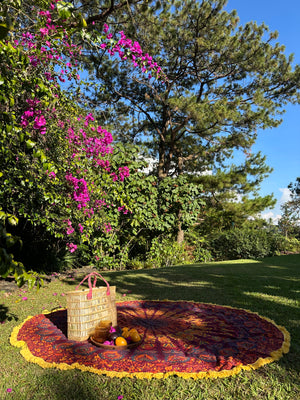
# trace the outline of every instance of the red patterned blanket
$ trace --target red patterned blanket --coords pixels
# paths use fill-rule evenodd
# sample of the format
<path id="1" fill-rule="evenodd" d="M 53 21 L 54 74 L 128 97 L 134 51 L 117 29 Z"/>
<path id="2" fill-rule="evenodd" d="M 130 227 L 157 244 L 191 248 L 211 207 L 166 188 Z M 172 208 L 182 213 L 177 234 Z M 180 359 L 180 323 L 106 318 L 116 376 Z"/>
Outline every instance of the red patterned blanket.
<path id="1" fill-rule="evenodd" d="M 289 350 L 289 335 L 285 328 L 278 326 L 272 321 L 249 311 L 216 305 L 182 301 L 126 301 L 117 304 L 118 325 L 137 329 L 143 339 L 141 344 L 137 347 L 125 349 L 102 349 L 87 341 L 81 342 L 67 340 L 67 310 L 63 309 L 27 318 L 22 324 L 14 329 L 10 342 L 17 347 L 22 347 L 21 354 L 29 361 L 37 363 L 44 368 L 55 367 L 62 369 L 78 368 L 96 373 L 119 377 L 130 376 L 141 378 L 162 378 L 172 375 L 195 378 L 214 378 L 231 376 L 242 370 L 254 369 L 278 359 Z"/>

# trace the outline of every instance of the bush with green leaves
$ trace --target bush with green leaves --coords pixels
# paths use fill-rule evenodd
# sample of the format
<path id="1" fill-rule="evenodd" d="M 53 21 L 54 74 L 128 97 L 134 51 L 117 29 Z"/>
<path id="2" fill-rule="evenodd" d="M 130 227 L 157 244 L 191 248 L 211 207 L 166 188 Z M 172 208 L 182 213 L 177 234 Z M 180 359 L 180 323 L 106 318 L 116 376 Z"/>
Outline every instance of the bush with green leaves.
<path id="1" fill-rule="evenodd" d="M 285 254 L 294 253 L 300 253 L 300 240 L 299 240 L 296 238 L 289 238 L 282 236 L 281 235 L 281 239 L 277 246 L 277 250 L 278 254 L 287 253 Z"/>
<path id="2" fill-rule="evenodd" d="M 152 263 L 154 268 L 159 268 L 164 267 L 181 264 L 188 264 L 193 262 L 192 258 L 186 248 L 186 244 L 177 242 L 173 239 L 169 237 L 157 237 L 152 240 L 151 248 L 146 257 L 147 263 Z"/>
<path id="3" fill-rule="evenodd" d="M 250 259 L 258 259 L 270 256 L 275 255 L 282 250 L 282 245 L 285 239 L 278 232 L 271 229 L 265 229 L 237 228 L 217 234 L 209 240 L 209 245 L 215 260 Z"/>

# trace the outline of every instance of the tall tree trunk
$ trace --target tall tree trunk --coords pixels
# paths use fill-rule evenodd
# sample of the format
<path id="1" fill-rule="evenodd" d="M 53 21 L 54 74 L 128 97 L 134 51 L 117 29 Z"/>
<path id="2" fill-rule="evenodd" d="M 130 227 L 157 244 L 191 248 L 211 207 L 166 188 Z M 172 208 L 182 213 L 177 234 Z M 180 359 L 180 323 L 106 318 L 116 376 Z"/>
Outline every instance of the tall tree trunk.
<path id="1" fill-rule="evenodd" d="M 181 208 L 178 212 L 178 224 L 177 239 L 177 243 L 180 244 L 184 241 L 184 231 L 182 228 L 182 212 Z M 178 170 L 178 175 L 181 175 L 183 172 L 183 157 L 178 156 L 178 167 L 177 165 Z"/>
<path id="2" fill-rule="evenodd" d="M 182 225 L 180 220 L 179 219 L 178 226 L 177 239 L 177 243 L 180 244 L 184 241 L 184 230 L 182 229 Z M 182 212 L 179 212 L 179 216 L 181 213 Z M 180 219 L 180 216 L 179 217 Z"/>

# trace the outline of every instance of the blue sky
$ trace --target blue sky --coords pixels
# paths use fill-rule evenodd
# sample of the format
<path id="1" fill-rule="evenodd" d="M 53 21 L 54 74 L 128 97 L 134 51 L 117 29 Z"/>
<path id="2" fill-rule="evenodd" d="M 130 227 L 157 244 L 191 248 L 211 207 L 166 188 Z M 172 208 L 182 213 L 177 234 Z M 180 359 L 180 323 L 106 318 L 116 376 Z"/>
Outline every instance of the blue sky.
<path id="1" fill-rule="evenodd" d="M 277 201 L 276 207 L 272 210 L 266 210 L 262 213 L 267 217 L 274 218 L 280 214 L 280 206 L 281 202 L 287 199 L 287 185 L 291 182 L 295 182 L 297 176 L 300 176 L 300 105 L 290 105 L 286 107 L 286 113 L 282 116 L 283 122 L 279 127 L 258 132 L 258 139 L 256 143 L 253 147 L 253 152 L 261 151 L 267 158 L 267 164 L 274 169 L 273 173 L 262 183 L 260 194 L 265 195 L 273 193 Z M 226 10 L 230 11 L 236 9 L 242 25 L 250 21 L 255 21 L 259 24 L 263 22 L 269 27 L 271 31 L 278 31 L 279 35 L 277 42 L 286 46 L 286 55 L 294 53 L 294 60 L 295 64 L 300 64 L 300 0 L 228 0 Z"/>

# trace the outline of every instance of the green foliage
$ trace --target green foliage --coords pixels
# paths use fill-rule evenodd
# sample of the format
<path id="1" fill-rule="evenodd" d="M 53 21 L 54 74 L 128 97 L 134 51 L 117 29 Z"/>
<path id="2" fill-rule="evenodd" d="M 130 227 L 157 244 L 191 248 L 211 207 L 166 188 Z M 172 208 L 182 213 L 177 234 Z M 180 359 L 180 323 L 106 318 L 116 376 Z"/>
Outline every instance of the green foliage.
<path id="1" fill-rule="evenodd" d="M 47 108 L 55 106 L 55 97 L 52 89 L 43 78 L 43 71 L 39 68 L 33 68 L 30 64 L 25 52 L 20 48 L 14 48 L 9 42 L 5 44 L 0 42 L 1 72 L 2 79 L 0 105 L 1 111 L 0 123 L 1 141 L 1 157 L 0 196 L 2 206 L 5 212 L 16 216 L 20 219 L 27 221 L 27 229 L 30 225 L 34 230 L 38 226 L 43 226 L 43 229 L 39 229 L 39 241 L 42 242 L 45 237 L 63 238 L 63 219 L 67 218 L 68 214 L 63 215 L 62 210 L 69 202 L 67 198 L 67 187 L 63 183 L 63 175 L 68 167 L 64 161 L 68 153 L 67 144 L 63 133 L 57 125 L 58 118 L 48 122 L 47 128 L 52 132 L 51 136 L 44 137 L 36 135 L 30 131 L 30 126 L 25 130 L 20 127 L 21 115 L 26 109 L 26 100 L 39 98 L 47 114 Z M 61 93 L 60 106 L 65 114 L 74 112 L 71 105 L 67 106 L 67 102 Z M 49 176 L 50 172 L 58 174 L 59 178 L 51 180 Z M 20 224 L 16 229 L 20 235 L 25 236 L 21 230 L 24 224 Z"/>
<path id="2" fill-rule="evenodd" d="M 209 245 L 211 249 L 214 259 L 222 260 L 243 259 L 259 259 L 277 254 L 281 251 L 283 251 L 284 245 L 284 237 L 279 234 L 276 230 L 244 228 L 238 228 L 236 229 L 228 230 L 212 237 L 209 241 Z"/>
<path id="3" fill-rule="evenodd" d="M 281 237 L 281 240 L 276 243 L 277 245 L 277 252 L 281 254 L 285 254 L 300 253 L 300 240 L 294 237 L 293 238 Z"/>
<path id="4" fill-rule="evenodd" d="M 158 237 L 153 239 L 149 253 L 147 255 L 147 261 L 153 264 L 154 268 L 159 268 L 164 267 L 181 264 L 188 264 L 192 262 L 191 257 L 186 248 L 186 243 L 179 243 L 167 237 Z"/>
<path id="5" fill-rule="evenodd" d="M 7 231 L 6 226 L 9 225 L 14 226 L 18 224 L 18 219 L 13 215 L 4 213 L 0 208 L 0 277 L 5 278 L 10 275 L 14 276 L 16 282 L 19 287 L 26 283 L 27 283 L 30 290 L 34 285 L 38 288 L 43 285 L 43 280 L 36 272 L 32 271 L 26 271 L 23 264 L 15 259 L 13 252 L 16 247 L 22 247 L 22 240 L 17 236 L 13 235 Z"/>
<path id="6" fill-rule="evenodd" d="M 18 222 L 17 218 L 9 214 L 7 214 L 0 210 L 0 276 L 5 277 L 12 273 L 16 272 L 20 275 L 24 272 L 24 268 L 21 262 L 15 262 L 12 252 L 11 254 L 12 247 L 22 245 L 21 239 L 19 237 L 15 236 L 8 232 L 7 233 L 6 224 L 11 224 L 12 221 L 14 224 Z"/>
<path id="7" fill-rule="evenodd" d="M 211 253 L 210 250 L 205 247 L 201 241 L 199 241 L 195 247 L 194 251 L 193 252 L 194 261 L 197 262 L 204 262 L 204 263 L 208 262 L 213 261 L 213 258 Z"/>
<path id="8" fill-rule="evenodd" d="M 161 2 L 161 8 L 145 7 L 137 2 L 131 9 L 131 18 L 125 18 L 127 10 L 109 17 L 115 24 L 125 20 L 126 30 L 134 32 L 135 36 L 152 54 L 156 54 L 168 78 L 165 85 L 159 85 L 154 79 L 149 81 L 142 77 L 138 79 L 113 60 L 106 60 L 104 53 L 97 57 L 93 52 L 88 60 L 93 62 L 96 70 L 95 83 L 103 85 L 103 90 L 89 93 L 91 99 L 101 103 L 101 110 L 110 122 L 114 133 L 123 141 L 141 142 L 148 148 L 149 154 L 159 159 L 156 173 L 160 180 L 177 174 L 188 173 L 194 178 L 194 182 L 203 185 L 209 209 L 214 208 L 214 200 L 223 204 L 228 216 L 225 221 L 221 221 L 222 227 L 229 229 L 230 222 L 253 215 L 275 204 L 272 196 L 260 197 L 258 193 L 260 183 L 271 171 L 261 154 L 252 154 L 251 149 L 257 138 L 257 130 L 279 126 L 286 103 L 299 103 L 300 65 L 293 66 L 292 56 L 285 56 L 283 45 L 276 43 L 277 33 L 269 31 L 268 27 L 251 22 L 240 26 L 236 11 L 229 13 L 224 10 L 225 0 L 184 1 Z M 233 195 L 243 198 L 241 207 L 231 210 L 237 204 L 229 205 Z M 113 110 L 109 100 L 111 87 L 117 95 Z M 240 165 L 229 165 L 237 153 L 243 160 Z M 215 216 L 214 224 L 218 224 L 221 213 Z"/>
<path id="9" fill-rule="evenodd" d="M 282 216 L 279 222 L 279 226 L 283 234 L 287 237 L 294 237 L 300 240 L 300 177 L 297 177 L 295 183 L 290 183 L 288 187 L 291 194 L 290 199 L 281 206 Z"/>
<path id="10" fill-rule="evenodd" d="M 111 190 L 109 185 L 102 187 L 111 203 L 119 205 L 120 212 L 118 213 L 111 207 L 106 211 L 112 228 L 111 233 L 109 237 L 98 238 L 104 248 L 109 250 L 107 254 L 101 253 L 101 267 L 105 261 L 105 266 L 110 269 L 124 268 L 129 258 L 141 257 L 149 251 L 152 239 L 160 235 L 166 235 L 176 232 L 180 219 L 186 228 L 192 226 L 197 220 L 200 210 L 201 201 L 199 187 L 189 182 L 186 176 L 169 178 L 159 181 L 154 174 L 147 172 L 148 165 L 146 160 L 141 155 L 138 146 L 127 144 L 117 143 L 114 148 L 114 152 L 111 159 L 112 168 L 120 164 L 128 166 L 131 172 L 130 176 Z M 109 246 L 104 244 L 104 240 L 110 240 Z M 96 240 L 95 235 L 92 240 Z M 179 218 L 180 209 L 181 213 Z"/>
<path id="11" fill-rule="evenodd" d="M 128 66 L 119 65 L 115 57 L 108 59 L 99 44 L 103 37 L 103 18 L 98 14 L 99 3 L 60 1 L 53 15 L 59 26 L 51 44 L 62 57 L 61 61 L 55 60 L 35 65 L 30 48 L 15 44 L 29 28 L 31 34 L 39 34 L 34 56 L 41 60 L 46 54 L 40 29 L 44 27 L 43 16 L 35 14 L 39 7 L 47 9 L 48 2 L 37 0 L 33 8 L 30 3 L 10 0 L 0 5 L 0 201 L 6 219 L 1 228 L 1 257 L 5 259 L 6 273 L 13 265 L 20 277 L 29 266 L 38 271 L 53 270 L 88 263 L 107 269 L 141 268 L 146 258 L 158 266 L 188 261 L 193 257 L 198 261 L 208 261 L 214 256 L 226 258 L 256 258 L 275 253 L 280 247 L 274 235 L 273 241 L 260 230 L 255 237 L 250 229 L 238 239 L 230 229 L 244 227 L 248 218 L 274 203 L 272 196 L 260 197 L 257 192 L 261 182 L 271 171 L 261 154 L 251 154 L 250 149 L 256 139 L 256 129 L 276 126 L 280 123 L 278 116 L 287 102 L 298 102 L 299 67 L 292 68 L 292 59 L 285 56 L 280 45 L 272 43 L 276 36 L 265 27 L 251 23 L 238 27 L 236 12 L 229 14 L 223 10 L 224 0 L 213 1 L 153 2 L 150 8 L 142 2 L 127 2 L 132 19 L 122 18 L 129 12 L 120 4 L 103 10 L 103 14 L 117 24 L 122 21 L 134 39 L 140 39 L 150 52 L 156 52 L 168 76 L 164 86 L 153 78 L 136 77 Z M 99 169 L 93 156 L 85 157 L 67 137 L 70 128 L 83 133 L 91 140 L 97 139 L 97 121 L 85 123 L 90 104 L 114 131 L 119 140 L 114 153 L 103 156 L 111 167 Z M 71 70 L 66 91 L 59 85 L 60 71 L 69 59 L 72 41 L 80 42 L 85 48 L 81 55 L 75 44 L 76 62 L 87 67 L 91 74 L 83 90 L 77 84 L 77 67 Z M 174 244 L 168 237 L 190 229 L 194 225 L 199 238 L 228 229 L 228 236 L 221 234 L 212 242 L 216 248 L 198 239 L 192 240 L 193 255 L 183 246 Z M 65 179 L 67 175 L 86 182 L 86 189 L 90 196 L 89 207 L 81 209 L 72 197 L 72 184 Z M 47 134 L 37 134 L 33 120 L 24 125 L 24 112 L 29 111 L 28 101 L 36 101 L 36 111 L 47 118 Z M 129 144 L 142 142 L 150 155 L 159 158 L 157 167 L 149 173 L 145 173 L 146 162 L 141 157 L 141 148 Z M 245 161 L 240 166 L 230 165 L 229 160 L 237 149 L 245 155 Z M 119 166 L 129 167 L 131 175 L 124 180 L 118 179 Z M 76 253 L 66 253 L 66 246 L 77 246 Z M 296 248 L 298 243 L 288 243 L 286 247 Z M 18 246 L 18 236 L 22 239 L 23 247 Z M 65 37 L 64 27 L 70 35 Z"/>
<path id="12" fill-rule="evenodd" d="M 153 268 L 155 267 L 151 261 L 143 261 L 137 258 L 132 258 L 134 259 L 129 260 L 126 266 L 126 269 L 133 270 L 144 269 Z"/>
<path id="13" fill-rule="evenodd" d="M 50 17 L 60 26 L 52 30 L 44 27 L 45 12 L 39 13 L 39 7 L 21 10 L 11 7 L 9 11 L 15 13 L 19 23 L 18 28 L 7 36 L 5 42 L 0 42 L 0 152 L 1 156 L 0 191 L 0 200 L 4 215 L 8 215 L 8 221 L 18 218 L 20 223 L 13 231 L 22 238 L 27 250 L 17 252 L 26 262 L 25 268 L 31 267 L 31 261 L 37 270 L 52 269 L 55 263 L 59 269 L 66 265 L 75 265 L 77 261 L 74 256 L 65 257 L 66 245 L 74 253 L 78 243 L 77 260 L 89 262 L 99 260 L 103 261 L 103 265 L 113 265 L 116 250 L 115 237 L 110 233 L 118 224 L 118 205 L 126 206 L 124 193 L 115 181 L 121 179 L 120 164 L 113 163 L 109 166 L 111 136 L 106 130 L 101 128 L 86 108 L 82 109 L 78 105 L 78 98 L 63 90 L 59 83 L 69 79 L 71 85 L 78 80 L 76 67 L 81 49 L 72 42 L 72 35 L 67 35 L 61 24 L 75 34 L 78 27 L 73 25 L 77 15 L 70 3 L 60 2 L 57 15 L 53 9 Z M 27 20 L 35 21 L 34 26 L 26 25 Z M 12 242 L 14 236 L 12 230 L 8 233 Z M 7 8 L 2 12 L 1 16 L 8 12 Z M 100 167 L 102 160 L 105 165 Z M 123 254 L 119 247 L 119 254 Z"/>

